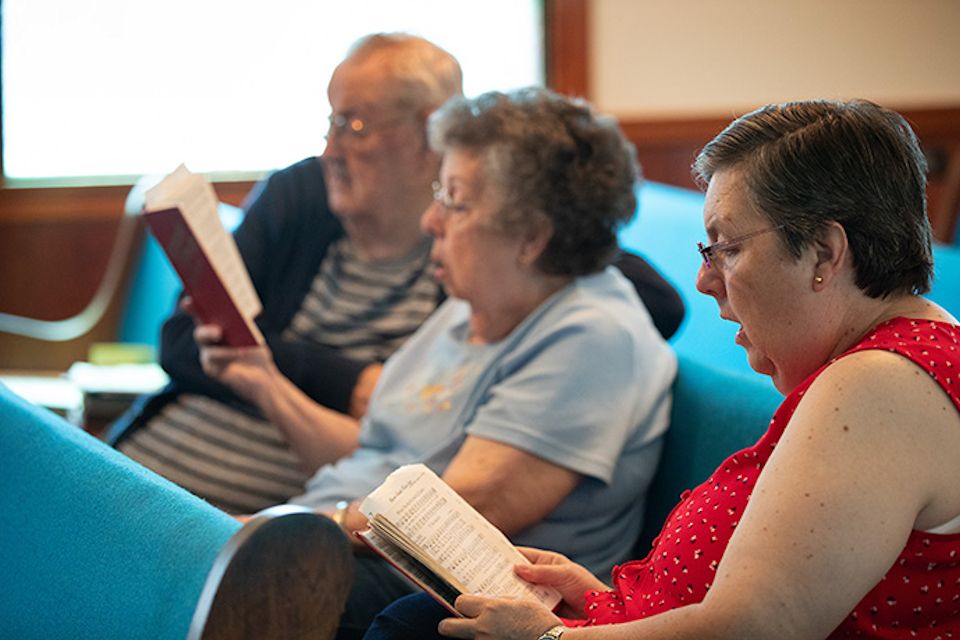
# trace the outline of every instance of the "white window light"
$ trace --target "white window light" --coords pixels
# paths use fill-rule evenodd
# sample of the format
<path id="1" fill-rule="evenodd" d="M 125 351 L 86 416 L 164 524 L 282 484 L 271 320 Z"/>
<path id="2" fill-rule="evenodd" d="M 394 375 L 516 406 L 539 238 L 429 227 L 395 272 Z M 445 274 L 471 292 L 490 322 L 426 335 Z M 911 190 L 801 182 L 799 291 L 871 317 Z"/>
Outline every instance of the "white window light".
<path id="1" fill-rule="evenodd" d="M 329 108 L 324 90 L 333 68 L 356 38 L 375 31 L 405 31 L 426 37 L 455 54 L 463 66 L 466 94 L 544 83 L 542 2 L 535 0 L 369 0 L 337 3 L 318 0 L 279 0 L 271 4 L 256 0 L 169 0 L 163 3 L 123 0 L 76 3 L 60 0 L 2 0 L 3 166 L 6 177 L 27 179 L 69 176 L 125 176 L 167 172 L 181 162 L 202 172 L 263 172 L 321 152 Z"/>

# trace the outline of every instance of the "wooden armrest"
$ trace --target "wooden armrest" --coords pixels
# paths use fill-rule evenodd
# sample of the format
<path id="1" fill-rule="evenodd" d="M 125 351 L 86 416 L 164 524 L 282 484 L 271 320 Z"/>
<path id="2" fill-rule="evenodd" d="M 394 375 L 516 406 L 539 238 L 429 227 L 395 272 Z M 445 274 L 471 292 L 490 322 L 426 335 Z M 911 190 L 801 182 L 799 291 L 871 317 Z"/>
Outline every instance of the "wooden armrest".
<path id="1" fill-rule="evenodd" d="M 353 563 L 350 544 L 338 526 L 328 518 L 303 508 L 281 505 L 257 513 L 231 538 L 220 552 L 210 571 L 196 608 L 188 635 L 188 640 L 211 640 L 245 638 L 332 638 L 347 598 L 353 577 Z"/>

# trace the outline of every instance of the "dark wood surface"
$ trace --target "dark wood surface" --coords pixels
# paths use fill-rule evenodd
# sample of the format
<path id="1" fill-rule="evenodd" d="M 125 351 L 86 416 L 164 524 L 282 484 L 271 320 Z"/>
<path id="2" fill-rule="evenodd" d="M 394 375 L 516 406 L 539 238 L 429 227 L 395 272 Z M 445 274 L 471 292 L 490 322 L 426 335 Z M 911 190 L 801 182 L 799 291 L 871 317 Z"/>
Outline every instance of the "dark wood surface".
<path id="1" fill-rule="evenodd" d="M 304 509 L 283 505 L 255 514 L 230 540 L 218 556 L 199 600 L 188 635 L 188 640 L 291 639 L 321 640 L 333 637 L 352 582 L 353 561 L 349 542 L 338 526 L 329 519 Z"/>
<path id="2" fill-rule="evenodd" d="M 924 108 L 897 109 L 908 121 L 917 133 L 929 162 L 928 189 L 928 210 L 935 239 L 944 244 L 952 244 L 956 234 L 957 219 L 960 214 L 960 107 L 944 108 Z M 625 119 L 620 122 L 626 135 L 634 143 L 646 179 L 688 188 L 697 188 L 691 176 L 690 168 L 699 150 L 730 122 L 730 117 L 643 120 Z"/>
<path id="3" fill-rule="evenodd" d="M 545 4 L 546 45 L 546 78 L 548 86 L 559 93 L 583 97 L 590 97 L 589 70 L 589 21 L 588 0 L 548 0 Z"/>
<path id="4" fill-rule="evenodd" d="M 125 186 L 51 189 L 0 189 L 0 313 L 52 321 L 67 319 L 81 312 L 94 295 L 103 276 L 121 224 L 132 220 L 123 217 L 124 201 L 130 188 Z M 136 251 L 144 237 L 142 230 L 131 250 L 118 298 L 110 304 L 102 320 L 86 334 L 72 340 L 53 342 L 0 332 L 0 369 L 66 370 L 73 362 L 86 359 L 91 344 L 116 340 L 127 288 L 139 255 Z M 253 185 L 249 182 L 216 184 L 218 196 L 225 202 L 240 204 Z"/>

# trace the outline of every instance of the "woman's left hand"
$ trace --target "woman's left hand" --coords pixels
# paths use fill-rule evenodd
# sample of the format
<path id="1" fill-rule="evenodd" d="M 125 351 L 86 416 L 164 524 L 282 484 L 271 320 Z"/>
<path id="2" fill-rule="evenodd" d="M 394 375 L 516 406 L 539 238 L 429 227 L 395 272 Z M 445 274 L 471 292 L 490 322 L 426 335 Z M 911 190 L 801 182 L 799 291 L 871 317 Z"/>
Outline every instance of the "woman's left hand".
<path id="1" fill-rule="evenodd" d="M 439 626 L 439 630 L 442 635 L 455 638 L 494 640 L 531 640 L 562 622 L 541 604 L 525 600 L 494 598 L 466 595 L 457 598 L 456 607 L 466 618 L 449 618 L 442 621 Z"/>

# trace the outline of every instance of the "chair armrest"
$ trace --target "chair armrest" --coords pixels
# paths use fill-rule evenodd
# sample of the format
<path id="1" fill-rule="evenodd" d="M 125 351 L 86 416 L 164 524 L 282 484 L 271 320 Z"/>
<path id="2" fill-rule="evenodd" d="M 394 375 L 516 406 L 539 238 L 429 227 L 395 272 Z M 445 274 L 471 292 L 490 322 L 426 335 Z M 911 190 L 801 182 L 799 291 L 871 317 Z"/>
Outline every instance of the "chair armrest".
<path id="1" fill-rule="evenodd" d="M 353 580 L 353 564 L 351 546 L 339 527 L 329 518 L 299 507 L 281 505 L 256 513 L 222 548 L 211 569 L 198 601 L 187 638 L 191 640 L 211 640 L 239 638 L 333 638 Z"/>

